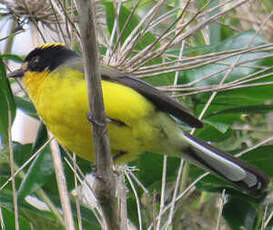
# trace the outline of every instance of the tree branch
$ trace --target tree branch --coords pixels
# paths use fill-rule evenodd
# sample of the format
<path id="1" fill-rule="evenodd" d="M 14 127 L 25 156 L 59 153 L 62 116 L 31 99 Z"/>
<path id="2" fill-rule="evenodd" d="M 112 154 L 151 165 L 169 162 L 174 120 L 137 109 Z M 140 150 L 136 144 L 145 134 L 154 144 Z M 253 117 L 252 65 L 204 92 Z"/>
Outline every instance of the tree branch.
<path id="1" fill-rule="evenodd" d="M 107 132 L 107 127 L 103 101 L 99 64 L 98 51 L 96 43 L 95 27 L 92 9 L 95 9 L 95 1 L 83 0 L 77 0 L 77 4 L 80 11 L 80 31 L 83 50 L 83 54 L 85 62 L 85 71 L 90 109 L 91 113 L 90 112 L 93 134 L 94 148 L 96 164 L 96 169 L 97 177 L 95 190 L 96 196 L 103 210 L 107 229 L 112 230 L 120 229 L 120 222 L 118 217 L 117 200 L 115 196 L 116 188 L 116 183 L 114 178 L 112 157 L 111 153 L 109 140 Z"/>

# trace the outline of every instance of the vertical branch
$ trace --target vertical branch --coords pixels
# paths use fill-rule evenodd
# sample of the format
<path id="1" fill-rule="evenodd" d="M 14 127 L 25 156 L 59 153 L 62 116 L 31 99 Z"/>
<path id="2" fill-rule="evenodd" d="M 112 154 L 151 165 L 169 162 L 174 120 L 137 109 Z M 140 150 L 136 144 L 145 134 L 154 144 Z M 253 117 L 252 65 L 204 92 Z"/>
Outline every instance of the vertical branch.
<path id="1" fill-rule="evenodd" d="M 221 229 L 220 222 L 221 224 L 221 219 L 223 211 L 223 209 L 225 201 L 225 189 L 223 189 L 221 196 L 219 200 L 220 204 L 219 205 L 219 210 L 216 226 L 216 230 L 220 230 Z"/>
<path id="2" fill-rule="evenodd" d="M 2 212 L 2 208 L 0 205 L 0 218 L 1 228 L 2 230 L 6 230 L 5 225 L 5 224 Z"/>
<path id="3" fill-rule="evenodd" d="M 68 230 L 75 230 L 75 227 L 70 203 L 69 196 L 66 184 L 66 180 L 65 178 L 64 171 L 62 163 L 61 156 L 57 143 L 54 139 L 53 141 L 50 142 L 50 146 L 55 170 L 56 177 L 61 203 L 63 210 L 65 224 L 65 228 Z M 52 138 L 52 134 L 50 132 L 48 137 Z"/>
<path id="4" fill-rule="evenodd" d="M 107 132 L 106 118 L 104 108 L 101 83 L 100 84 L 101 79 L 99 69 L 98 48 L 97 50 L 96 40 L 94 18 L 92 9 L 95 9 L 95 1 L 82 0 L 78 0 L 77 4 L 80 11 L 80 30 L 83 52 L 85 63 L 85 73 L 87 85 L 90 112 L 90 120 L 92 124 L 94 147 L 97 175 L 96 186 L 95 190 L 96 196 L 103 210 L 107 229 L 112 230 L 120 229 L 120 226 L 117 209 L 117 201 L 115 196 L 116 188 L 115 177 L 113 173 L 113 164 L 109 140 Z"/>
<path id="5" fill-rule="evenodd" d="M 165 196 L 166 182 L 167 166 L 167 155 L 164 155 L 163 162 L 162 178 L 161 191 L 160 207 L 158 215 L 158 219 L 157 224 L 155 229 L 158 230 L 160 229 L 160 224 L 162 219 L 162 215 L 165 203 Z"/>
<path id="6" fill-rule="evenodd" d="M 14 211 L 15 225 L 15 229 L 18 230 L 19 230 L 19 217 L 18 210 L 17 193 L 15 181 L 15 176 L 14 163 L 14 159 L 12 143 L 12 138 L 11 131 L 12 121 L 11 112 L 8 99 L 6 97 L 6 101 L 8 104 L 8 109 L 9 107 L 8 114 L 8 134 L 9 140 L 8 138 L 9 144 L 10 163 L 11 179 L 12 187 L 13 201 Z"/>
<path id="7" fill-rule="evenodd" d="M 79 230 L 83 230 L 82 223 L 81 212 L 80 208 L 79 193 L 79 189 L 77 177 L 77 167 L 76 156 L 73 152 L 73 166 L 74 170 L 73 171 L 74 177 L 74 181 L 76 194 L 75 199 L 77 214 L 78 224 L 78 228 Z"/>

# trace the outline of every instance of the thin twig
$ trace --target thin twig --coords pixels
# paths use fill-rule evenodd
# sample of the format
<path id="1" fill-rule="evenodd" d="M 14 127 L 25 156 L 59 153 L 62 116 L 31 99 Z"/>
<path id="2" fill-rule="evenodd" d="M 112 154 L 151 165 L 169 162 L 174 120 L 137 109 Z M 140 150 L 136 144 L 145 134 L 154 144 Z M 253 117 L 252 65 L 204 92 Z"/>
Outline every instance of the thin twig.
<path id="1" fill-rule="evenodd" d="M 134 75 L 141 75 L 141 77 L 145 77 L 145 74 L 149 74 L 159 75 L 163 71 L 167 71 L 171 72 L 178 71 L 200 67 L 212 63 L 217 63 L 221 64 L 221 61 L 236 56 L 240 54 L 247 54 L 261 52 L 272 51 L 273 49 L 272 43 L 267 44 L 248 48 L 226 50 L 207 54 L 197 55 L 199 56 L 189 57 L 177 58 L 176 56 L 172 56 L 172 58 L 176 58 L 176 60 L 172 60 L 168 62 L 161 63 L 152 65 L 147 65 L 139 68 L 138 70 L 134 71 Z M 257 60 L 264 59 L 263 55 L 243 62 L 241 64 L 249 62 L 253 60 Z M 269 58 L 272 54 L 268 54 Z M 229 63 L 224 64 L 229 66 Z"/>
<path id="2" fill-rule="evenodd" d="M 242 51 L 238 52 L 234 51 L 235 52 L 220 52 L 212 54 L 201 55 L 194 58 L 188 57 L 176 60 L 177 61 L 166 62 L 163 64 L 150 65 L 145 67 L 142 67 L 138 70 L 134 72 L 134 75 L 140 75 L 143 79 L 143 77 L 147 77 L 156 76 L 161 74 L 165 74 L 173 72 L 178 71 L 193 69 L 208 65 L 209 64 L 219 64 L 229 66 L 209 75 L 209 76 L 213 76 L 214 74 L 222 72 L 230 68 L 231 63 L 223 63 L 224 60 L 233 57 L 246 53 L 254 52 L 271 51 L 273 46 L 267 44 L 267 46 L 272 46 L 267 49 L 261 49 L 256 47 L 249 49 L 248 48 Z M 235 66 L 239 66 L 243 64 L 248 63 L 266 58 L 272 57 L 272 54 L 265 55 L 242 61 L 235 64 Z M 208 78 L 208 75 L 201 78 L 193 81 L 186 85 L 190 86 Z M 225 55 L 220 55 L 224 53 L 228 53 Z M 181 62 L 181 64 L 177 64 L 177 62 Z"/>
<path id="3" fill-rule="evenodd" d="M 76 156 L 73 152 L 73 169 L 74 181 L 76 194 L 75 199 L 77 215 L 78 225 L 79 230 L 82 230 L 83 229 L 82 222 L 80 206 L 79 199 L 79 191 L 77 177 L 77 173 L 76 169 L 77 165 L 76 158 Z"/>
<path id="4" fill-rule="evenodd" d="M 260 86 L 273 85 L 273 81 L 268 81 L 270 82 L 254 83 L 248 84 L 235 86 L 231 86 L 225 87 L 223 84 L 222 87 L 216 87 L 218 86 L 213 87 L 203 90 L 198 90 L 194 92 L 179 94 L 177 94 L 173 97 L 178 97 L 191 95 L 198 94 L 205 92 L 220 92 L 238 89 L 243 88 L 257 87 Z M 270 75 L 272 76 L 272 74 L 267 74 Z"/>
<path id="5" fill-rule="evenodd" d="M 62 2 L 63 1 L 58 0 L 57 1 L 62 8 L 63 12 L 65 16 L 65 18 L 70 24 L 76 33 L 79 39 L 80 35 L 80 34 L 77 27 L 73 22 L 65 10 L 63 5 Z"/>
<path id="6" fill-rule="evenodd" d="M 55 17 L 56 23 L 57 26 L 59 31 L 62 36 L 63 40 L 67 47 L 68 45 L 68 43 L 63 30 L 61 26 L 61 24 L 59 20 L 59 16 L 58 18 L 57 13 L 63 17 L 64 14 L 59 13 L 61 12 L 56 12 L 58 11 L 58 7 L 56 6 L 55 1 L 50 0 L 49 3 L 50 1 L 51 8 Z M 69 20 L 63 20 L 66 22 Z"/>
<path id="7" fill-rule="evenodd" d="M 120 218 L 120 222 L 121 230 L 127 230 L 128 228 L 128 222 L 127 205 L 127 196 L 128 190 L 126 186 L 125 185 L 125 177 L 123 173 L 121 173 L 118 177 L 119 181 L 118 186 L 119 207 Z"/>
<path id="8" fill-rule="evenodd" d="M 265 208 L 262 220 L 261 229 L 259 230 L 265 230 L 266 224 L 265 226 L 267 212 L 268 210 L 268 203 L 265 207 Z"/>
<path id="9" fill-rule="evenodd" d="M 14 166 L 14 159 L 12 143 L 12 136 L 11 132 L 12 120 L 10 107 L 8 101 L 9 100 L 6 100 L 8 104 L 8 135 L 9 147 L 10 165 L 11 176 L 12 180 L 11 181 L 12 185 L 12 189 L 13 201 L 14 211 L 15 229 L 18 230 L 19 230 L 19 215 L 18 210 L 17 193 L 15 181 L 15 178 L 14 173 L 15 175 Z"/>
<path id="10" fill-rule="evenodd" d="M 129 23 L 133 17 L 137 8 L 139 5 L 141 1 L 142 0 L 138 0 L 137 2 L 131 11 L 130 14 L 126 20 L 126 21 L 123 27 L 118 35 L 116 43 L 109 58 L 108 63 L 108 65 L 111 61 L 111 60 L 117 49 L 120 44 L 121 39 L 124 34 L 125 30 L 127 27 Z"/>
<path id="11" fill-rule="evenodd" d="M 174 32 L 173 31 L 171 32 L 169 31 L 182 17 L 188 6 L 189 6 L 190 0 L 188 0 L 185 6 L 179 16 L 172 25 L 165 30 L 165 31 L 158 39 L 141 51 L 127 62 L 127 66 L 131 66 L 132 63 L 133 71 L 132 69 L 133 72 L 141 66 L 140 62 L 147 62 L 153 58 L 159 56 L 164 53 L 165 50 L 170 47 L 178 35 L 177 33 L 171 40 L 170 40 L 160 48 L 159 49 L 152 52 L 151 51 L 152 48 L 162 40 L 170 34 Z M 184 25 L 186 26 L 182 28 L 179 33 L 181 33 L 187 25 Z M 195 14 L 192 18 L 192 21 L 197 15 L 199 14 Z M 173 29 L 176 31 L 177 31 L 177 29 Z M 191 21 L 188 22 L 191 23 Z M 138 68 L 135 67 L 138 66 Z"/>
<path id="12" fill-rule="evenodd" d="M 46 146 L 53 138 L 51 138 L 43 144 L 27 161 L 25 161 L 23 165 L 18 169 L 16 171 L 13 176 L 12 176 L 0 187 L 0 191 L 3 190 L 8 183 L 22 171 L 33 159 L 37 157 L 37 156 Z"/>
<path id="13" fill-rule="evenodd" d="M 92 184 L 90 184 L 88 179 L 88 175 L 86 176 L 84 180 L 80 177 L 83 175 L 80 176 L 79 173 L 82 174 L 82 173 L 78 166 L 77 165 L 75 169 L 74 167 L 67 158 L 64 158 L 66 163 L 73 172 L 79 182 L 80 182 L 81 186 L 87 189 L 87 190 L 88 191 L 84 190 L 84 195 L 82 194 L 83 192 L 80 192 L 80 200 L 85 202 L 85 206 L 87 203 L 87 205 L 92 211 L 94 215 L 97 219 L 101 226 L 102 226 L 106 225 L 104 223 L 103 214 L 100 206 L 95 197 L 95 193 L 92 187 Z M 84 199 L 86 198 L 84 196 L 88 196 L 88 199 Z M 92 202 L 88 202 L 91 200 L 92 200 Z"/>
<path id="14" fill-rule="evenodd" d="M 230 75 L 232 71 L 235 67 L 236 63 L 238 63 L 242 55 L 238 55 L 233 63 L 231 63 L 231 65 L 229 69 L 228 69 L 226 73 L 221 80 L 219 84 L 219 85 L 223 85 L 226 80 Z M 215 92 L 212 93 L 206 104 L 202 110 L 201 114 L 199 115 L 199 119 L 203 119 L 202 118 L 210 105 L 216 96 L 217 94 L 216 90 Z M 249 47 L 254 40 L 254 38 L 256 34 L 252 37 L 252 38 L 248 43 L 246 46 L 247 47 Z"/>
<path id="15" fill-rule="evenodd" d="M 18 167 L 14 162 L 14 168 L 16 168 L 17 169 L 14 174 L 13 176 L 12 176 L 1 186 L 0 191 L 4 189 L 9 182 L 18 175 L 23 179 L 25 176 L 24 172 L 22 170 L 33 160 L 37 157 L 40 153 L 48 144 L 53 138 L 51 138 L 45 142 L 27 161 L 25 161 L 23 165 L 18 168 Z M 62 226 L 65 226 L 65 224 L 62 217 L 60 213 L 54 205 L 52 201 L 48 198 L 47 194 L 40 188 L 39 190 L 38 188 L 35 192 L 39 198 L 45 202 L 49 209 L 50 209 L 57 219 Z"/>
<path id="16" fill-rule="evenodd" d="M 165 155 L 164 154 L 163 163 L 162 178 L 161 191 L 160 206 L 159 213 L 157 217 L 157 221 L 156 230 L 160 230 L 160 225 L 162 217 L 163 210 L 165 203 L 165 190 L 166 182 L 167 166 L 167 156 Z"/>
<path id="17" fill-rule="evenodd" d="M 177 174 L 175 186 L 175 190 L 174 188 L 171 204 L 171 206 L 168 219 L 165 225 L 165 229 L 166 229 L 170 226 L 173 221 L 174 216 L 175 212 L 175 204 L 176 197 L 179 191 L 179 187 L 181 186 L 181 182 L 182 180 L 184 181 L 188 178 L 182 176 L 184 170 L 185 174 L 183 175 L 187 174 L 188 168 L 189 167 L 184 167 L 187 163 L 182 159 L 180 159 L 180 163 Z M 185 40 L 181 41 L 181 44 L 178 58 L 180 59 L 184 56 L 183 55 L 185 44 Z M 175 74 L 174 83 L 173 81 L 173 86 L 176 86 L 178 82 L 179 72 L 180 71 L 176 71 Z M 178 210 L 179 211 L 178 209 L 176 212 L 176 214 Z M 180 209 L 180 207 L 177 208 Z M 175 225 L 174 228 L 176 228 Z M 184 184 L 186 183 L 182 183 Z M 185 7 L 184 8 L 185 10 Z M 174 93 L 173 94 L 174 96 Z"/>
<path id="18" fill-rule="evenodd" d="M 55 170 L 56 177 L 59 193 L 64 215 L 65 225 L 67 230 L 74 230 L 75 228 L 72 212 L 70 202 L 69 196 L 67 188 L 65 176 L 62 162 L 61 158 L 61 154 L 57 143 L 54 139 L 50 142 L 50 146 Z M 49 133 L 50 138 L 52 137 L 52 133 Z"/>
<path id="19" fill-rule="evenodd" d="M 134 185 L 128 173 L 125 170 L 125 174 L 128 181 L 132 189 L 136 199 L 137 209 L 138 216 L 139 228 L 137 229 L 142 230 L 142 220 L 141 209 L 140 200 Z"/>
<path id="20" fill-rule="evenodd" d="M 178 201 L 183 198 L 194 189 L 195 184 L 196 184 L 205 177 L 211 173 L 207 172 L 201 175 L 197 178 L 182 192 L 177 196 L 175 201 L 177 202 Z M 165 207 L 163 211 L 163 214 L 171 207 L 172 203 L 171 203 L 166 206 Z"/>
<path id="21" fill-rule="evenodd" d="M 1 230 L 6 230 L 5 224 L 2 212 L 2 208 L 0 205 L 0 220 L 1 226 Z"/>
<path id="22" fill-rule="evenodd" d="M 143 36 L 146 30 L 147 31 L 148 30 L 148 26 L 151 22 L 152 20 L 155 16 L 163 2 L 164 1 L 160 0 L 151 8 L 138 24 L 135 28 L 126 39 L 123 44 L 120 51 L 121 51 L 122 55 L 121 59 L 119 63 L 121 65 L 126 61 L 127 63 L 130 59 L 130 63 L 131 61 L 135 57 L 128 59 L 129 55 L 131 54 L 133 49 L 137 43 Z M 147 48 L 148 47 L 144 48 L 147 49 Z M 139 54 L 138 52 L 137 56 Z"/>
<path id="23" fill-rule="evenodd" d="M 263 145 L 264 145 L 269 142 L 273 140 L 273 136 L 270 136 L 270 137 L 258 143 L 251 147 L 247 148 L 247 149 L 242 151 L 235 155 L 236 157 L 240 157 L 245 154 Z"/>
<path id="24" fill-rule="evenodd" d="M 117 10 L 114 4 L 115 16 L 115 18 L 113 27 L 109 41 L 110 48 L 111 47 L 113 47 L 114 40 L 115 36 L 121 37 L 120 36 L 119 20 L 119 16 L 121 7 L 121 2 L 122 1 L 118 0 L 118 8 Z M 111 52 L 112 55 L 113 53 L 114 55 L 114 51 L 110 51 L 112 50 L 108 48 L 106 52 L 106 55 L 104 56 L 109 57 Z M 117 41 L 116 46 L 116 48 L 119 44 Z M 116 3 L 116 1 L 113 2 Z M 109 59 L 110 61 L 110 58 Z"/>
<path id="25" fill-rule="evenodd" d="M 147 188 L 145 188 L 145 187 L 142 183 L 131 170 L 128 170 L 129 175 L 135 180 L 138 186 L 140 186 L 140 187 L 143 191 L 144 192 L 147 194 L 149 194 L 149 192 Z"/>
<path id="26" fill-rule="evenodd" d="M 171 204 L 170 211 L 167 223 L 166 229 L 168 229 L 169 225 L 171 225 L 173 219 L 175 207 L 176 199 L 177 195 L 179 191 L 179 188 L 181 180 L 183 170 L 185 162 L 182 158 L 180 161 L 179 169 L 178 170 L 177 177 L 175 185 L 175 189 L 174 190 L 172 199 Z"/>
<path id="27" fill-rule="evenodd" d="M 208 92 L 213 92 L 215 91 L 220 92 L 243 88 L 247 88 L 261 86 L 272 85 L 273 83 L 273 81 L 266 81 L 268 82 L 255 83 L 245 84 L 241 84 L 240 82 L 236 84 L 231 84 L 234 82 L 226 83 L 225 83 L 221 85 L 215 85 L 205 86 L 186 88 L 181 88 L 164 90 L 164 87 L 163 90 L 166 91 L 172 91 L 170 92 L 176 91 L 189 92 L 187 93 L 176 94 L 171 97 L 179 97 L 183 96 L 190 95 L 198 94 Z M 272 76 L 272 73 L 267 73 L 269 74 L 262 75 L 252 80 L 251 78 L 249 81 L 253 81 L 257 79 L 261 79 L 266 78 Z"/>
<path id="28" fill-rule="evenodd" d="M 268 217 L 265 222 L 264 227 L 266 228 L 270 221 L 272 220 L 273 216 L 273 211 L 271 211 L 270 215 Z"/>
<path id="29" fill-rule="evenodd" d="M 249 0 L 242 0 L 233 5 L 229 8 L 225 9 L 218 13 L 199 23 L 195 26 L 189 31 L 183 34 L 181 33 L 185 30 L 184 29 L 192 23 L 195 18 L 201 14 L 202 10 L 206 8 L 209 3 L 208 3 L 202 7 L 202 9 L 197 12 L 192 18 L 183 25 L 182 24 L 181 28 L 177 34 L 172 39 L 157 50 L 151 52 L 147 55 L 142 55 L 143 51 L 138 54 L 138 57 L 141 53 L 141 55 L 138 61 L 135 60 L 136 56 L 131 59 L 131 63 L 135 63 L 132 66 L 132 70 L 133 72 L 137 70 L 138 68 L 146 63 L 150 60 L 161 55 L 162 54 L 171 46 L 182 40 L 184 40 L 194 33 L 194 32 L 198 31 L 208 24 L 216 20 L 223 15 L 235 8 L 248 1 Z M 178 30 L 174 30 L 173 32 L 174 32 Z M 179 36 L 181 34 L 183 35 Z"/>
<path id="30" fill-rule="evenodd" d="M 216 226 L 216 230 L 220 230 L 221 225 L 220 227 L 221 218 L 223 210 L 225 198 L 225 189 L 223 189 L 221 196 L 219 200 L 219 209 L 217 221 Z"/>
<path id="31" fill-rule="evenodd" d="M 78 178 L 80 182 L 82 182 L 81 178 L 82 180 L 85 176 L 83 172 L 77 163 L 77 161 L 75 164 L 76 168 L 72 167 L 72 164 L 71 166 L 70 164 L 71 167 L 70 167 L 73 172 L 74 172 L 74 169 L 76 173 L 77 171 L 77 175 L 80 177 Z M 73 161 L 73 157 L 66 148 L 62 148 L 64 149 L 66 154 L 71 161 L 72 163 Z M 65 156 L 65 160 L 67 159 L 67 163 L 70 163 L 67 158 Z M 79 172 L 79 176 L 78 174 Z"/>

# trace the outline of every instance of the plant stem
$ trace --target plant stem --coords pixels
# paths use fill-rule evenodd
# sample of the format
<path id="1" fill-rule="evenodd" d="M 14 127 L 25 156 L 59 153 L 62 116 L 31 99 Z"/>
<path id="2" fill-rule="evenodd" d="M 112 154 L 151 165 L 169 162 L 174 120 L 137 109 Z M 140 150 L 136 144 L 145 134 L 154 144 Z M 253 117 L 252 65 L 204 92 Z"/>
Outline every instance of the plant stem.
<path id="1" fill-rule="evenodd" d="M 102 209 L 105 220 L 106 229 L 111 230 L 115 230 L 120 229 L 120 222 L 118 217 L 117 198 L 115 197 L 116 187 L 115 177 L 113 171 L 113 165 L 112 158 L 107 130 L 106 117 L 104 107 L 99 66 L 98 50 L 96 42 L 95 26 L 93 13 L 93 9 L 95 9 L 95 1 L 82 0 L 78 0 L 77 4 L 80 11 L 80 32 L 85 63 L 85 73 L 87 85 L 90 112 L 90 120 L 92 124 L 93 137 L 97 179 L 95 183 L 95 189 L 96 197 Z"/>

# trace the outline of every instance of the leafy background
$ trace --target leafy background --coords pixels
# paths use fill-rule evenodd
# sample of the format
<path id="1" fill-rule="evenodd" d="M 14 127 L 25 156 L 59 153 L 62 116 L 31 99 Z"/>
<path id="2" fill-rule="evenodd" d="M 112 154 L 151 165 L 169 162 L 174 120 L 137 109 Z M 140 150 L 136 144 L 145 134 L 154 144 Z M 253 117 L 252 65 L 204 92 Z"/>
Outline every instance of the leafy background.
<path id="1" fill-rule="evenodd" d="M 196 135 L 233 154 L 244 153 L 241 158 L 265 171 L 272 178 L 273 173 L 272 112 L 272 79 L 273 55 L 272 12 L 273 6 L 271 0 L 255 1 L 158 1 L 144 0 L 142 1 L 100 1 L 96 6 L 99 45 L 103 61 L 142 78 L 188 106 L 205 124 L 204 128 L 194 131 Z M 33 143 L 23 144 L 11 141 L 10 130 L 17 108 L 38 120 L 34 107 L 22 90 L 13 95 L 11 88 L 15 88 L 18 82 L 10 81 L 6 78 L 10 62 L 22 63 L 23 57 L 11 53 L 14 39 L 21 33 L 31 33 L 34 45 L 52 41 L 62 41 L 80 53 L 77 28 L 78 14 L 73 1 L 29 1 L 27 6 L 20 1 L 1 1 L 0 20 L 8 20 L 12 22 L 7 36 L 1 36 L 0 41 L 5 48 L 0 56 L 0 132 L 1 136 L 0 179 L 0 217 L 2 229 L 18 229 L 17 223 L 21 229 L 65 229 L 61 206 L 46 129 L 41 122 L 36 139 Z M 123 169 L 128 190 L 127 199 L 127 210 L 132 229 L 272 229 L 272 185 L 263 197 L 255 199 L 239 192 L 230 185 L 211 175 L 198 179 L 204 172 L 196 167 L 182 162 L 178 159 L 145 152 L 140 158 L 129 164 L 130 168 Z M 76 229 L 101 229 L 98 209 L 83 199 L 85 191 L 80 188 L 78 196 L 70 195 Z M 93 166 L 83 160 L 77 158 L 77 164 L 83 174 L 76 170 L 74 163 L 67 155 L 66 151 L 62 149 L 67 184 L 70 192 L 76 187 L 75 182 L 80 186 L 86 173 L 92 172 Z M 14 179 L 10 177 L 14 170 L 16 175 Z M 181 197 L 176 203 L 172 201 L 177 197 Z M 31 156 L 35 159 L 28 162 Z M 197 183 L 191 188 L 191 183 Z M 136 176 L 142 185 L 135 178 Z"/>

